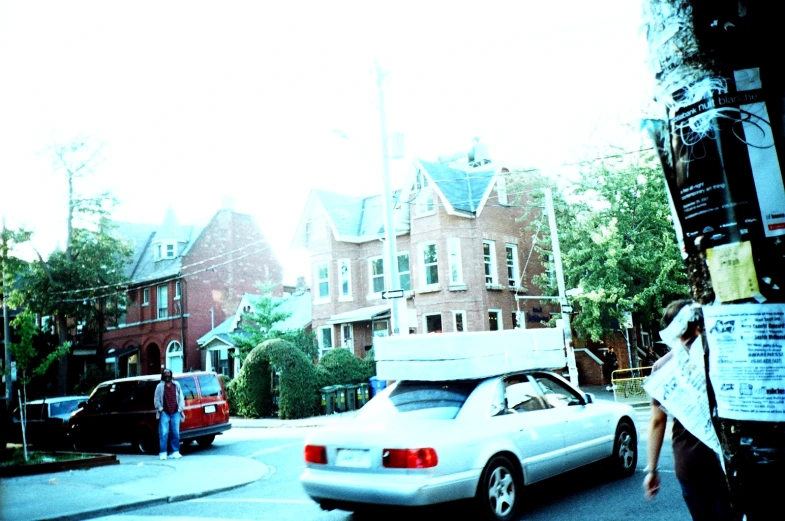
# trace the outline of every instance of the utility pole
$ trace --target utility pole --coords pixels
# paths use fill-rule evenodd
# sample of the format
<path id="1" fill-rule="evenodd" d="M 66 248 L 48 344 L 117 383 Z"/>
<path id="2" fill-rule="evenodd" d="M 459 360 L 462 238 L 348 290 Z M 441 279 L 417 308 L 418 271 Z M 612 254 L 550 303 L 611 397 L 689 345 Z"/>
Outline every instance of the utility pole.
<path id="1" fill-rule="evenodd" d="M 12 358 L 10 346 L 11 339 L 10 322 L 10 315 L 7 302 L 8 293 L 6 286 L 7 282 L 6 277 L 6 262 L 8 258 L 8 245 L 5 215 L 3 215 L 2 220 L 2 245 L 1 243 L 3 264 L 0 283 L 2 283 L 2 307 L 4 328 L 3 333 L 4 358 L 5 382 L 5 397 L 7 408 L 10 412 L 13 401 L 13 385 L 11 369 L 12 365 Z"/>
<path id="2" fill-rule="evenodd" d="M 578 375 L 576 363 L 571 329 L 570 316 L 567 298 L 557 229 L 551 188 L 544 188 L 545 199 L 548 216 L 557 281 L 560 305 L 564 327 L 564 332 L 567 360 L 567 364 L 570 381 L 573 385 L 578 386 Z"/>
<path id="3" fill-rule="evenodd" d="M 706 393 L 734 507 L 750 521 L 769 519 L 778 508 L 785 467 L 785 287 L 785 87 L 781 71 L 781 25 L 785 17 L 785 2 L 764 0 L 643 0 L 657 100 L 663 106 L 663 120 L 652 131 L 677 219 L 676 233 L 681 233 L 692 298 L 702 305 L 704 321 L 703 341 L 706 351 Z"/>
<path id="4" fill-rule="evenodd" d="M 375 70 L 378 92 L 378 102 L 380 117 L 382 172 L 384 185 L 383 202 L 383 208 L 385 216 L 385 233 L 387 250 L 385 276 L 388 282 L 387 286 L 391 291 L 400 290 L 400 285 L 397 263 L 396 238 L 393 215 L 394 202 L 392 196 L 390 173 L 389 140 L 386 118 L 384 90 L 384 82 L 386 77 L 377 60 L 375 64 Z M 399 315 L 399 299 L 391 299 L 391 327 L 393 335 L 400 334 Z M 406 333 L 408 334 L 408 327 Z"/>

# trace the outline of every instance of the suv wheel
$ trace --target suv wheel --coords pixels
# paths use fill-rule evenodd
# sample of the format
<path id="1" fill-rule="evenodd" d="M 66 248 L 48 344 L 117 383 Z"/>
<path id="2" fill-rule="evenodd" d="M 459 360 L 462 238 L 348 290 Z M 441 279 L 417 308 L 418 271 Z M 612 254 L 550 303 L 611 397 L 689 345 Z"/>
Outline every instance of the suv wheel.
<path id="1" fill-rule="evenodd" d="M 152 436 L 145 432 L 140 432 L 137 436 L 134 445 L 139 452 L 143 454 L 157 454 L 159 449 L 159 445 L 157 437 Z"/>
<path id="2" fill-rule="evenodd" d="M 207 436 L 203 436 L 196 438 L 196 440 L 200 447 L 206 447 L 210 446 L 213 442 L 215 438 L 215 435 L 205 435 Z"/>

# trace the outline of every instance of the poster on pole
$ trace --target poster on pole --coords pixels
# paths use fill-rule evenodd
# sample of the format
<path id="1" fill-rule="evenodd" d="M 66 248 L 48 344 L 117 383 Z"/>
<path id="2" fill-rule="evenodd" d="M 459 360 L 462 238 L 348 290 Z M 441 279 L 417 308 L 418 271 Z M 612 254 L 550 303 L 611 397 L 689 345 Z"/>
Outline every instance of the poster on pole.
<path id="1" fill-rule="evenodd" d="M 726 419 L 772 422 L 785 422 L 785 304 L 764 304 L 750 303 L 744 304 L 707 306 L 703 308 L 707 340 L 709 348 L 709 373 L 717 403 L 718 416 Z"/>
<path id="2" fill-rule="evenodd" d="M 644 388 L 650 396 L 657 400 L 668 413 L 678 419 L 687 430 L 721 456 L 721 447 L 712 423 L 708 400 L 705 374 L 704 351 L 702 340 L 699 336 L 693 343 L 689 351 L 681 345 L 672 346 L 673 355 L 669 360 L 647 378 L 644 384 Z"/>

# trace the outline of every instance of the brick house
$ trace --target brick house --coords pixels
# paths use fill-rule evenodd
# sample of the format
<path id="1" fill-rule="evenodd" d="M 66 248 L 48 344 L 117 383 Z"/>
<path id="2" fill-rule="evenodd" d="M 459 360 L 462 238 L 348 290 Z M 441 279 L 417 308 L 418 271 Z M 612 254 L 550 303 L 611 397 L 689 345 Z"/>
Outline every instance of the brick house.
<path id="1" fill-rule="evenodd" d="M 170 208 L 161 226 L 117 222 L 119 234 L 131 243 L 133 250 L 132 262 L 127 269 L 131 284 L 127 291 L 128 304 L 116 310 L 108 321 L 108 329 L 103 334 L 98 358 L 119 376 L 159 373 L 165 365 L 177 372 L 203 369 L 209 365 L 206 352 L 199 349 L 197 340 L 234 313 L 244 294 L 259 292 L 258 283 L 275 283 L 272 294 L 282 296 L 282 267 L 253 217 L 226 209 L 218 211 L 204 227 L 179 224 L 174 213 Z M 104 304 L 110 310 L 113 304 L 109 298 Z"/>
<path id="2" fill-rule="evenodd" d="M 540 322 L 557 309 L 534 299 L 519 299 L 515 296 L 540 295 L 540 289 L 530 283 L 532 276 L 543 272 L 543 265 L 528 261 L 531 245 L 531 233 L 526 233 L 523 221 L 527 196 L 513 202 L 506 189 L 511 174 L 504 168 L 473 154 L 460 163 L 436 163 L 420 160 L 414 161 L 402 190 L 395 192 L 394 221 L 399 279 L 406 298 L 406 313 L 399 313 L 399 321 L 413 334 L 440 332 L 501 330 L 516 327 L 542 327 Z M 312 324 L 322 354 L 333 347 L 348 347 L 360 358 L 373 346 L 373 338 L 390 334 L 390 301 L 381 299 L 382 291 L 390 288 L 385 276 L 384 213 L 382 196 L 356 197 L 316 190 L 311 192 L 297 227 L 293 247 L 306 248 L 311 260 Z"/>

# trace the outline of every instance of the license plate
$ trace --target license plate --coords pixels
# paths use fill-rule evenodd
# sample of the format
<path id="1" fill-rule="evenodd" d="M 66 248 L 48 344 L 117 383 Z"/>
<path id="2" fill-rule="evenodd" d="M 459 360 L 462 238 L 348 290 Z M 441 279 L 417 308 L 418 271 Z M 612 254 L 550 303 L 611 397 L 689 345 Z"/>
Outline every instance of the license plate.
<path id="1" fill-rule="evenodd" d="M 371 464 L 370 452 L 367 450 L 345 449 L 338 449 L 336 463 L 337 466 L 361 468 L 370 468 Z"/>
<path id="2" fill-rule="evenodd" d="M 204 407 L 204 413 L 215 413 L 216 411 L 216 406 L 214 405 L 208 405 Z"/>

